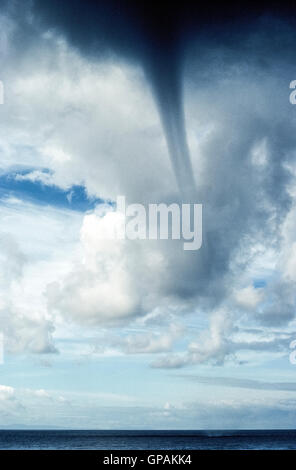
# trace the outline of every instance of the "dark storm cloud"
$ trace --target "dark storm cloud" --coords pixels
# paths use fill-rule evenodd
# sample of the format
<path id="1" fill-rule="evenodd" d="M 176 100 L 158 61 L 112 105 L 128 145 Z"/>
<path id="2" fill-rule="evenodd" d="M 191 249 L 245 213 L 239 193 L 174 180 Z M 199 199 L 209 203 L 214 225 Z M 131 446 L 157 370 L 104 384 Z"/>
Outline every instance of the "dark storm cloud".
<path id="1" fill-rule="evenodd" d="M 182 194 L 187 197 L 194 197 L 195 186 L 190 156 L 187 142 L 182 92 L 182 72 L 184 56 L 187 44 L 206 27 L 208 33 L 220 38 L 224 22 L 229 29 L 234 20 L 239 20 L 239 27 L 266 12 L 287 15 L 294 15 L 294 8 L 282 2 L 280 8 L 271 2 L 258 2 L 256 7 L 250 7 L 247 2 L 224 3 L 219 6 L 210 7 L 202 2 L 190 0 L 179 2 L 161 1 L 140 2 L 133 0 L 97 0 L 62 2 L 58 0 L 34 0 L 34 9 L 43 24 L 61 31 L 72 44 L 87 54 L 98 56 L 116 54 L 141 64 L 151 85 L 159 110 L 175 175 Z"/>

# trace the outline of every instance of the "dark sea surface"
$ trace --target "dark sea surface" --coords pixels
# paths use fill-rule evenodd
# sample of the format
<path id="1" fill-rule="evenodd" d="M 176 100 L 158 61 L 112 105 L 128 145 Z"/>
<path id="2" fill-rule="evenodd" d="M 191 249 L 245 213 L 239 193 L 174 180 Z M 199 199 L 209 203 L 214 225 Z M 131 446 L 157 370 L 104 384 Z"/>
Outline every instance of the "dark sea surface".
<path id="1" fill-rule="evenodd" d="M 120 431 L 113 431 L 45 430 L 0 430 L 0 449 L 35 449 L 80 450 L 78 449 L 105 450 L 164 450 L 211 449 L 244 450 L 242 449 L 258 450 L 275 449 L 273 450 L 296 449 L 296 431 L 292 430 L 244 431 Z"/>

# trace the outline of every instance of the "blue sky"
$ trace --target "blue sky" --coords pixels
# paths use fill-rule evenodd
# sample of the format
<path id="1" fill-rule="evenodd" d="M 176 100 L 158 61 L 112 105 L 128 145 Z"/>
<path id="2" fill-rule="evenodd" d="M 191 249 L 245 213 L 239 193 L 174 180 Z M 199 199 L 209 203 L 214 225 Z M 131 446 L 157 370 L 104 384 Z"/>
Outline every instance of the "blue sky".
<path id="1" fill-rule="evenodd" d="M 296 369 L 289 359 L 291 341 L 296 339 L 295 302 L 296 265 L 295 108 L 289 103 L 289 82 L 295 78 L 294 55 L 295 33 L 288 22 L 263 19 L 239 35 L 233 43 L 213 42 L 205 37 L 191 43 L 184 72 L 184 104 L 188 142 L 197 189 L 197 202 L 203 204 L 203 247 L 197 252 L 184 252 L 182 241 L 134 240 L 106 240 L 101 236 L 114 224 L 116 196 L 124 195 L 128 203 L 182 202 L 167 145 L 165 127 L 143 64 L 116 52 L 110 56 L 88 55 L 85 44 L 73 44 L 64 29 L 37 22 L 38 12 L 30 12 L 29 2 L 21 19 L 15 10 L 3 8 L 0 13 L 0 79 L 4 82 L 5 102 L 0 107 L 0 330 L 4 336 L 4 362 L 0 366 L 0 427 L 132 429 L 287 428 L 295 427 Z M 269 47 L 276 34 L 276 47 Z"/>
<path id="2" fill-rule="evenodd" d="M 68 189 L 62 189 L 54 185 L 49 186 L 44 184 L 41 180 L 32 181 L 27 177 L 36 171 L 40 174 L 47 176 L 52 174 L 46 169 L 19 169 L 15 168 L 0 176 L 1 199 L 5 199 L 13 197 L 36 204 L 43 205 L 47 205 L 84 212 L 88 210 L 92 210 L 96 205 L 102 202 L 100 199 L 88 197 L 85 187 L 80 185 L 73 186 Z"/>

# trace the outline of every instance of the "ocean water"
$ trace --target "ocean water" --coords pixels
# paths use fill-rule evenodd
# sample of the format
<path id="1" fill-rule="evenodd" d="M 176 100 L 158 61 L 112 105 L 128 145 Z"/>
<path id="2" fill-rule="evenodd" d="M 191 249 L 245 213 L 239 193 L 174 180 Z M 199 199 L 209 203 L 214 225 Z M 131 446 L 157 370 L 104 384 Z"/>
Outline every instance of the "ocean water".
<path id="1" fill-rule="evenodd" d="M 92 431 L 66 430 L 0 430 L 0 449 L 21 450 L 27 449 L 44 450 L 80 450 L 84 449 L 97 450 L 217 450 L 284 450 L 296 449 L 296 431 L 292 430 L 244 431 L 146 431 Z"/>

